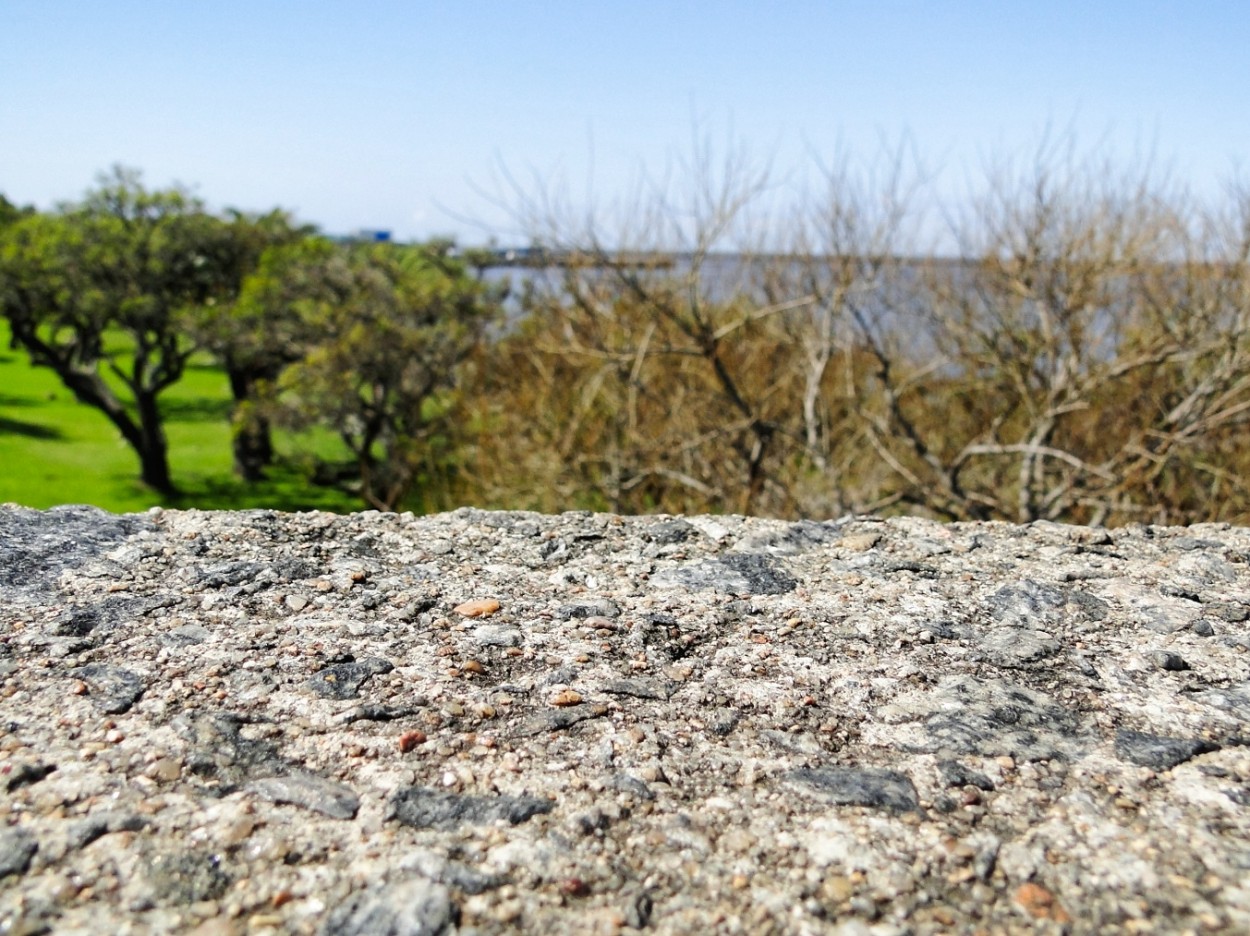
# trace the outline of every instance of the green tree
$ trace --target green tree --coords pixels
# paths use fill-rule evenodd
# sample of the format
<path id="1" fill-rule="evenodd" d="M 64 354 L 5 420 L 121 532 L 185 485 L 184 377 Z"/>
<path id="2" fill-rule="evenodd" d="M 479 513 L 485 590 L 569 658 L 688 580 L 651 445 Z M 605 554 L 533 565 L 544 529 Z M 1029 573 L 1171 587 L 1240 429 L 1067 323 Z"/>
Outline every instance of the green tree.
<path id="1" fill-rule="evenodd" d="M 328 426 L 340 437 L 355 462 L 363 500 L 376 509 L 395 510 L 416 483 L 429 446 L 442 425 L 450 393 L 457 381 L 457 367 L 474 349 L 497 308 L 492 291 L 468 273 L 447 244 L 336 246 L 318 238 L 271 250 L 246 285 L 239 304 L 242 317 L 264 333 L 271 346 L 299 351 L 284 365 L 270 389 L 269 410 L 293 429 Z"/>
<path id="2" fill-rule="evenodd" d="M 0 230 L 12 224 L 26 216 L 34 213 L 34 209 L 30 207 L 22 208 L 8 200 L 6 196 L 0 193 Z"/>
<path id="3" fill-rule="evenodd" d="M 207 213 L 202 203 L 180 188 L 156 191 L 144 187 L 137 172 L 116 166 L 82 202 L 18 219 L 0 232 L 0 311 L 10 323 L 13 347 L 22 347 L 35 365 L 51 368 L 78 400 L 103 412 L 139 457 L 142 481 L 161 494 L 176 494 L 169 467 L 167 444 L 158 401 L 161 393 L 179 380 L 197 344 L 186 328 L 194 310 L 231 300 L 238 287 L 240 244 L 228 223 Z"/>
<path id="4" fill-rule="evenodd" d="M 315 227 L 296 224 L 288 213 L 277 209 L 262 215 L 228 211 L 230 229 L 236 250 L 234 277 L 240 284 L 258 272 L 247 300 L 207 305 L 199 308 L 194 327 L 195 336 L 212 352 L 226 373 L 234 401 L 231 417 L 234 471 L 248 482 L 262 480 L 274 456 L 269 419 L 257 401 L 262 386 L 275 380 L 283 368 L 303 354 L 296 332 L 296 319 L 283 299 L 283 292 L 300 289 L 300 283 L 288 283 L 263 266 L 283 254 L 270 248 L 297 245 L 315 235 Z"/>

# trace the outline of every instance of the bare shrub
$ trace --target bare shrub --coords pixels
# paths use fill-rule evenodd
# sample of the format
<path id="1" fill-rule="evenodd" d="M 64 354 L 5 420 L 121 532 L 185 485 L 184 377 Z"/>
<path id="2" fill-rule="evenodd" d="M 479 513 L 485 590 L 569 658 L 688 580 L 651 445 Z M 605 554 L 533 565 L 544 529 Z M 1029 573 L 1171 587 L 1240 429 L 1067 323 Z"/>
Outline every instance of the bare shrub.
<path id="1" fill-rule="evenodd" d="M 1250 506 L 1244 438 L 1250 405 L 1250 204 L 1245 187 L 1234 188 L 1225 211 L 1208 211 L 1146 167 L 1122 171 L 1061 146 L 1044 146 L 1020 170 L 1008 163 L 991 172 L 964 212 L 948 213 L 958 256 L 936 257 L 915 207 L 928 201 L 927 179 L 903 147 L 864 172 L 838 160 L 783 213 L 772 178 L 736 152 L 720 162 L 701 144 L 679 174 L 646 185 L 611 229 L 592 211 L 573 224 L 563 197 L 518 195 L 520 216 L 539 244 L 563 262 L 556 280 L 532 288 L 514 331 L 479 351 L 477 389 L 467 396 L 466 499 L 555 510 L 572 505 L 627 511 L 733 511 L 788 516 L 821 516 L 874 511 L 922 513 L 947 519 L 1054 520 L 1098 524 L 1246 518 Z"/>

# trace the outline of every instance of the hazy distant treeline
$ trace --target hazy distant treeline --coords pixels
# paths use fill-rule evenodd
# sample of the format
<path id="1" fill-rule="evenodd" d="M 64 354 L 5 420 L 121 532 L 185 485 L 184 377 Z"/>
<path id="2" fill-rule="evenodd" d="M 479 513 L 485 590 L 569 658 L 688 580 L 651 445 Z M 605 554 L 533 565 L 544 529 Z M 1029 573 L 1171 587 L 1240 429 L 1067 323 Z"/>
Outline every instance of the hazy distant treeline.
<path id="1" fill-rule="evenodd" d="M 957 519 L 1054 520 L 1106 524 L 1250 519 L 1250 191 L 1234 184 L 1217 204 L 1199 202 L 1147 170 L 1127 171 L 1046 149 L 1030 162 L 987 172 L 980 188 L 936 219 L 921 209 L 938 203 L 923 175 L 897 157 L 864 174 L 836 165 L 786 207 L 772 179 L 738 159 L 696 154 L 685 172 L 604 216 L 569 209 L 551 192 L 515 191 L 512 207 L 539 249 L 567 260 L 543 276 L 523 277 L 508 299 L 480 276 L 491 255 L 461 255 L 448 245 L 333 245 L 280 215 L 215 217 L 227 246 L 174 230 L 203 208 L 186 200 L 152 214 L 134 177 L 113 177 L 83 204 L 52 215 L 10 215 L 0 242 L 0 294 L 17 342 L 69 382 L 106 367 L 135 392 L 123 411 L 143 412 L 140 388 L 171 379 L 190 353 L 212 353 L 234 386 L 238 470 L 258 475 L 273 456 L 270 426 L 329 429 L 340 439 L 343 458 L 314 472 L 323 481 L 352 485 L 371 506 L 429 510 L 465 503 L 553 511 L 577 507 L 625 511 L 735 511 L 791 517 L 882 511 Z M 110 284 L 160 253 L 160 265 L 184 290 L 155 277 L 161 301 L 109 295 Z M 146 235 L 101 252 L 90 246 L 105 233 L 69 231 L 89 213 L 110 211 Z M 928 260 L 939 227 L 948 257 Z"/>

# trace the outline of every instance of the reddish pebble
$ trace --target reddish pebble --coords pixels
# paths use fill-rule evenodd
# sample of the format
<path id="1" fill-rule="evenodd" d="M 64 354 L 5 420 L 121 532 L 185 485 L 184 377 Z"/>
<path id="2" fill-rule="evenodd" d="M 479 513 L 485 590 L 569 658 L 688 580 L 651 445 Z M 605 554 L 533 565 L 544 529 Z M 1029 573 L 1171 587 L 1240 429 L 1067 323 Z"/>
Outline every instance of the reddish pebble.
<path id="1" fill-rule="evenodd" d="M 498 611 L 501 606 L 497 600 L 491 599 L 479 599 L 465 602 L 454 608 L 455 613 L 471 618 L 488 616 Z"/>
<path id="2" fill-rule="evenodd" d="M 1071 917 L 1057 900 L 1054 894 L 1043 886 L 1029 882 L 1020 886 L 1015 893 L 1015 901 L 1027 912 L 1035 918 L 1052 920 L 1059 923 L 1066 923 L 1071 921 Z"/>
<path id="3" fill-rule="evenodd" d="M 427 740 L 426 734 L 419 730 L 412 730 L 402 734 L 399 739 L 399 748 L 402 753 L 408 753 Z"/>
<path id="4" fill-rule="evenodd" d="M 555 694 L 551 700 L 551 705 L 559 707 L 564 707 L 577 705 L 582 702 L 582 696 L 577 692 L 571 689 L 567 689 Z"/>
<path id="5" fill-rule="evenodd" d="M 582 897 L 587 896 L 590 892 L 590 887 L 584 880 L 574 877 L 565 879 L 562 881 L 560 886 L 563 893 L 569 896 L 576 897 Z"/>

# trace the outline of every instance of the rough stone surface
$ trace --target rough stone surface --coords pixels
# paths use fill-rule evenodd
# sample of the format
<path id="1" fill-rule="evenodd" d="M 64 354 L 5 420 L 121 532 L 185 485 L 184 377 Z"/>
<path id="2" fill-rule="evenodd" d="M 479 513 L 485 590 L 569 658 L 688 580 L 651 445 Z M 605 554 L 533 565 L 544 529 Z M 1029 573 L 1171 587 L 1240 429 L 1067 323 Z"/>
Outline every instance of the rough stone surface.
<path id="1" fill-rule="evenodd" d="M 0 525 L 0 932 L 265 934 L 748 933 L 930 934 L 964 932 L 1250 932 L 1250 531 L 1220 525 L 1112 530 L 847 518 L 829 522 L 458 511 L 437 516 L 166 512 L 120 517 L 80 506 L 44 512 L 1 507 Z"/>

